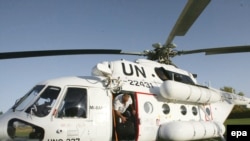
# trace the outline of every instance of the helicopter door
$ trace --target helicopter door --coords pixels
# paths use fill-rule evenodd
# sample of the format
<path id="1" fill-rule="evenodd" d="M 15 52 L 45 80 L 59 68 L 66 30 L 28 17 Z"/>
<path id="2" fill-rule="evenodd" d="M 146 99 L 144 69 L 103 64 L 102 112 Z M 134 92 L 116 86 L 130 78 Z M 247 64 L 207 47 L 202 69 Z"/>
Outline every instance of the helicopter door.
<path id="1" fill-rule="evenodd" d="M 88 110 L 87 105 L 88 107 L 88 89 L 84 87 L 77 86 L 71 87 L 72 86 L 68 87 L 65 87 L 63 94 L 62 93 L 63 96 L 58 106 L 57 110 L 54 111 L 53 118 L 50 124 L 47 125 L 50 132 L 47 132 L 44 140 L 64 140 L 68 141 L 75 140 L 75 141 L 80 140 L 82 135 L 86 135 L 86 140 L 88 140 L 89 136 L 87 136 L 85 132 L 85 128 L 89 128 L 87 127 L 93 123 L 89 122 Z"/>
<path id="2" fill-rule="evenodd" d="M 60 103 L 58 107 L 58 112 L 54 116 L 49 128 L 54 132 L 49 133 L 45 140 L 55 140 L 62 141 L 60 140 L 69 141 L 81 141 L 79 140 L 90 141 L 109 140 L 112 136 L 112 125 L 111 121 L 112 117 L 111 108 L 111 99 L 105 90 L 98 88 L 90 88 L 78 86 L 67 86 Z"/>
<path id="3" fill-rule="evenodd" d="M 158 126 L 157 112 L 157 108 L 153 106 L 157 105 L 157 100 L 155 96 L 156 95 L 150 94 L 140 93 L 136 93 L 136 97 L 137 101 L 136 104 L 137 108 L 138 124 L 139 122 L 137 129 L 138 127 L 138 135 L 137 140 L 155 140 L 156 138 L 159 125 Z"/>

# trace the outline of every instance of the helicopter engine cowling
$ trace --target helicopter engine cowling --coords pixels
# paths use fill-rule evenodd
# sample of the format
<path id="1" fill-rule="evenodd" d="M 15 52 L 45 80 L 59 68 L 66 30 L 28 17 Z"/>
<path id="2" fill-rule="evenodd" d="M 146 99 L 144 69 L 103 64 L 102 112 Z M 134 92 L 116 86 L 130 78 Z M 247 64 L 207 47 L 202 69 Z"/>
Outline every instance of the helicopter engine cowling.
<path id="1" fill-rule="evenodd" d="M 215 123 L 217 122 L 207 121 L 172 121 L 174 122 L 166 123 L 161 125 L 159 131 L 159 138 L 165 140 L 183 140 L 181 141 L 188 140 L 194 140 L 210 138 L 219 137 L 225 132 L 225 128 L 223 124 Z"/>
<path id="2" fill-rule="evenodd" d="M 221 95 L 215 91 L 211 89 L 204 87 L 182 83 L 176 81 L 168 80 L 164 82 L 163 83 L 160 88 L 160 93 L 162 97 L 168 99 L 172 100 L 185 101 L 199 103 L 204 103 L 202 104 L 208 103 L 212 103 L 217 102 L 221 100 Z"/>

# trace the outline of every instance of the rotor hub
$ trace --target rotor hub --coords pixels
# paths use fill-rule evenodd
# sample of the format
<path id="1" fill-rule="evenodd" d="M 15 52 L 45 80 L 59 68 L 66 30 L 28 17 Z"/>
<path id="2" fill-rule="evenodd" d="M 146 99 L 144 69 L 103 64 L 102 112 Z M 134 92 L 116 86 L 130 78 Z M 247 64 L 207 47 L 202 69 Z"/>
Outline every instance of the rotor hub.
<path id="1" fill-rule="evenodd" d="M 160 43 L 156 43 L 152 45 L 154 49 L 154 50 L 147 51 L 149 50 L 144 51 L 144 52 L 148 58 L 149 59 L 154 61 L 158 61 L 159 63 L 168 64 L 172 64 L 171 58 L 176 56 L 178 54 L 176 50 L 172 50 L 177 47 L 176 46 L 176 45 L 172 43 L 168 45 L 161 45 Z"/>

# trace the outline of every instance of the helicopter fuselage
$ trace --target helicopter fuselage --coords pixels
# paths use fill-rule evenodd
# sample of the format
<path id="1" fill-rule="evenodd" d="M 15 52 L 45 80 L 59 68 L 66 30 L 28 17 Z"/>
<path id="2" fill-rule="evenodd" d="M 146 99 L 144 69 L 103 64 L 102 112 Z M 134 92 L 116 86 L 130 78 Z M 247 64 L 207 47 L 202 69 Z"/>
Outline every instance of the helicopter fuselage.
<path id="1" fill-rule="evenodd" d="M 138 60 L 133 62 L 122 60 L 112 62 L 105 62 L 97 64 L 92 71 L 93 76 L 85 77 L 67 77 L 50 80 L 37 84 L 31 91 L 17 101 L 11 109 L 1 116 L 0 121 L 0 139 L 10 139 L 21 140 L 25 139 L 50 141 L 107 140 L 113 140 L 120 139 L 118 132 L 118 126 L 115 122 L 115 116 L 113 106 L 113 98 L 119 94 L 127 92 L 131 95 L 136 112 L 132 125 L 133 135 L 131 139 L 136 140 L 192 140 L 218 137 L 225 133 L 225 128 L 223 123 L 229 114 L 235 104 L 248 104 L 249 100 L 247 98 L 224 92 L 203 86 L 198 86 L 192 74 L 172 66 L 165 65 L 146 60 Z M 184 131 L 186 133 L 181 135 L 175 133 Z"/>
<path id="2" fill-rule="evenodd" d="M 172 63 L 171 58 L 180 55 L 199 53 L 206 53 L 207 55 L 244 52 L 250 52 L 250 45 L 214 48 L 206 48 L 184 51 L 180 51 L 173 49 L 177 46 L 172 42 L 176 36 L 184 36 L 192 25 L 209 3 L 211 0 L 205 0 L 199 1 L 193 0 L 189 0 L 183 10 L 164 44 L 153 44 L 154 49 L 141 52 L 130 52 L 114 49 L 81 49 L 26 51 L 10 52 L 0 52 L 0 59 L 8 59 L 34 57 L 66 55 L 97 54 L 136 55 L 146 56 L 149 60 L 139 59 L 134 62 L 123 60 L 99 63 L 92 69 L 92 76 L 75 77 L 66 77 L 54 79 L 42 82 L 33 87 L 29 92 L 19 99 L 16 102 L 7 112 L 0 116 L 0 140 L 15 140 L 19 141 L 28 140 L 61 141 L 80 141 L 121 140 L 152 141 L 153 140 L 196 140 L 221 137 L 224 141 L 223 135 L 225 131 L 224 122 L 232 110 L 234 105 L 245 105 L 250 108 L 250 99 L 246 97 L 200 85 L 196 82 L 195 75 L 184 70 L 178 68 Z M 133 106 L 135 110 L 135 114 L 131 115 L 131 120 L 123 124 L 116 115 L 113 107 L 113 103 L 116 96 L 124 93 L 128 93 L 132 99 Z"/>

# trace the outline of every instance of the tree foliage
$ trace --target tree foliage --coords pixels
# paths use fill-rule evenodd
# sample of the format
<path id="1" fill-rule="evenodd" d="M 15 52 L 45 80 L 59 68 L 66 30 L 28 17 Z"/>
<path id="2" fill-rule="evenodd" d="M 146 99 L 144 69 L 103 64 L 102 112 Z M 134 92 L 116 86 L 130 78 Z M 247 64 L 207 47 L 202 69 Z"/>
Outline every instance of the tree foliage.
<path id="1" fill-rule="evenodd" d="M 224 88 L 220 88 L 220 90 L 231 93 L 234 93 L 235 95 L 235 89 L 231 87 L 227 86 L 222 87 Z"/>

